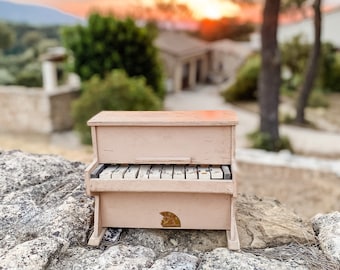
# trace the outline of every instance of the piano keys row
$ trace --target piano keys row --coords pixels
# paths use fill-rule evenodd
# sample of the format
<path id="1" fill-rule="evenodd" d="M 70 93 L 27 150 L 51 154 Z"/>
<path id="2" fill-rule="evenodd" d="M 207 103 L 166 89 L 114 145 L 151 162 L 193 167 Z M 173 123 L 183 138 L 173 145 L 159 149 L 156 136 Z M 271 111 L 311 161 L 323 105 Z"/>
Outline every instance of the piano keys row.
<path id="1" fill-rule="evenodd" d="M 192 180 L 210 180 L 227 179 L 231 179 L 231 173 L 229 165 L 215 166 L 187 165 L 129 165 L 117 164 L 113 165 L 101 164 L 95 170 L 92 174 L 92 178 L 107 179 L 154 179 L 170 179 L 185 180 L 183 179 Z"/>

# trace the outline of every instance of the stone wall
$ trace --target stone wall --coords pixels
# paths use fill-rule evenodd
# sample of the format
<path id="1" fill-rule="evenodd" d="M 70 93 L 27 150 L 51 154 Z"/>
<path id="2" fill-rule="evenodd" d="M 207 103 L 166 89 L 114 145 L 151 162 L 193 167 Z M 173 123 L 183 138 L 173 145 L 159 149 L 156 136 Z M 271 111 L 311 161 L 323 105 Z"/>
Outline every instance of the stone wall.
<path id="1" fill-rule="evenodd" d="M 47 134 L 55 131 L 59 131 L 71 129 L 73 124 L 71 116 L 71 103 L 80 95 L 79 84 L 69 84 L 60 87 L 50 94 L 41 88 L 30 88 L 19 86 L 0 86 L 0 132 L 23 132 Z"/>

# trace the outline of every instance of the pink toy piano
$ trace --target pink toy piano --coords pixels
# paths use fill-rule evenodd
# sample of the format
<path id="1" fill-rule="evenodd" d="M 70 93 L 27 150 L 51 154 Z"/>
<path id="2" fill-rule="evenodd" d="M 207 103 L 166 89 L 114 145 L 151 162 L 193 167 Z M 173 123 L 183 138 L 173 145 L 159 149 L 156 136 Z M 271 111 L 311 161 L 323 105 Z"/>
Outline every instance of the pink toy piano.
<path id="1" fill-rule="evenodd" d="M 234 171 L 235 141 L 235 127 L 238 121 L 235 113 L 231 111 L 103 111 L 91 118 L 87 123 L 91 128 L 94 156 L 94 160 L 85 171 L 86 189 L 87 195 L 95 197 L 94 230 L 89 240 L 89 245 L 95 246 L 99 245 L 107 227 L 132 228 L 191 229 L 226 230 L 228 247 L 234 250 L 240 248 L 235 216 L 236 180 Z"/>

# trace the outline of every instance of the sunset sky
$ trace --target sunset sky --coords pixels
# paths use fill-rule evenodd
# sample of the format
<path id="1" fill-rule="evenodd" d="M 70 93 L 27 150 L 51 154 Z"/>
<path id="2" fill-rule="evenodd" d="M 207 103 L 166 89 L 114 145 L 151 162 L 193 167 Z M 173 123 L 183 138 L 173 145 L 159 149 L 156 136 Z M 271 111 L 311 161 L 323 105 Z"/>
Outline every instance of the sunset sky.
<path id="1" fill-rule="evenodd" d="M 151 0 L 99 0 L 101 1 L 95 0 L 8 0 L 12 2 L 30 3 L 54 7 L 64 11 L 70 13 L 83 17 L 95 8 L 104 9 L 109 9 L 113 7 L 116 10 L 124 11 L 134 6 L 138 6 L 142 5 L 151 7 L 155 1 Z M 187 4 L 189 8 L 193 11 L 195 17 L 198 18 L 207 17 L 216 18 L 224 16 L 233 16 L 239 12 L 239 7 L 228 0 L 178 0 L 175 2 Z"/>
<path id="2" fill-rule="evenodd" d="M 53 7 L 57 8 L 61 10 L 84 18 L 92 9 L 98 8 L 101 10 L 108 10 L 113 7 L 116 11 L 118 10 L 123 13 L 137 6 L 151 6 L 156 1 L 152 0 L 8 0 L 12 2 L 30 3 Z M 185 3 L 193 12 L 194 17 L 197 19 L 208 18 L 213 19 L 217 19 L 223 16 L 234 16 L 238 14 L 242 14 L 244 10 L 243 10 L 238 6 L 234 4 L 229 0 L 175 0 L 179 3 Z M 327 5 L 340 5 L 340 0 L 324 0 L 323 2 Z"/>

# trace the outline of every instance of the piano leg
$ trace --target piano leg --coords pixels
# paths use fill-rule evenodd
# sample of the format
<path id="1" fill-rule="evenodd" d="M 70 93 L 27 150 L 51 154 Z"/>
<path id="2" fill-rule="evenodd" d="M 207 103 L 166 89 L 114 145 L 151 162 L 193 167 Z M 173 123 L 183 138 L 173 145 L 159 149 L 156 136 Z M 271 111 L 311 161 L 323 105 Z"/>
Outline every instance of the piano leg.
<path id="1" fill-rule="evenodd" d="M 231 221 L 230 231 L 227 230 L 226 232 L 227 236 L 228 248 L 231 250 L 240 250 L 240 246 L 237 228 L 236 222 L 235 211 L 235 207 L 234 209 L 236 198 L 232 197 L 231 198 L 231 207 L 230 212 L 231 216 L 230 223 Z"/>
<path id="2" fill-rule="evenodd" d="M 89 240 L 88 245 L 93 246 L 98 246 L 100 243 L 105 233 L 106 229 L 101 226 L 101 222 L 100 203 L 100 195 L 95 195 L 95 203 L 94 222 L 94 230 Z"/>

